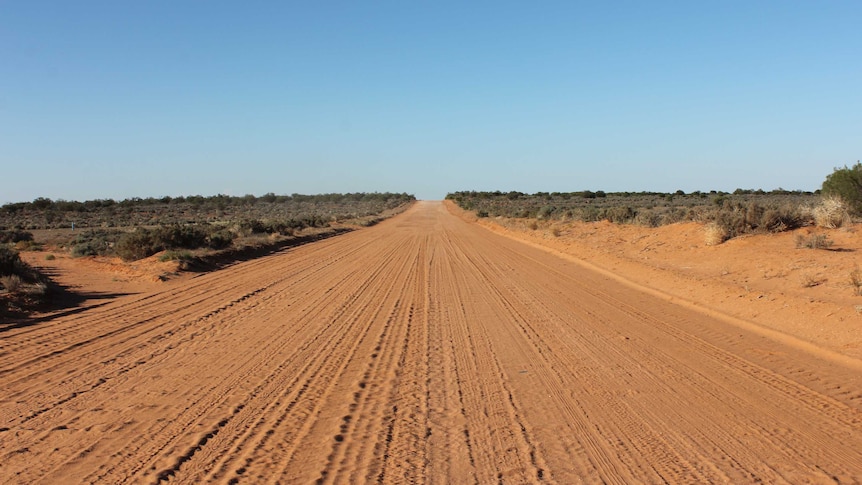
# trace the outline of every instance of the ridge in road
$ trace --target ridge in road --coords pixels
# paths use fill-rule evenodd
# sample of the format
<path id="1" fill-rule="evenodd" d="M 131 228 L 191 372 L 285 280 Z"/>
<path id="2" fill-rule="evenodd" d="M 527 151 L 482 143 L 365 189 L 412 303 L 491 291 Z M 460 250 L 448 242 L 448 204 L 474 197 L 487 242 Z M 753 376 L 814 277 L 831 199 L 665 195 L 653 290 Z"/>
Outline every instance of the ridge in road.
<path id="1" fill-rule="evenodd" d="M 456 218 L 440 202 L 418 202 L 408 211 L 377 226 L 233 266 L 154 293 L 119 298 L 109 304 L 28 327 L 9 328 L 0 333 L 0 480 L 4 483 L 60 482 L 297 483 L 466 483 L 857 482 L 862 476 L 861 387 L 857 370 L 656 297 L 601 274 Z"/>

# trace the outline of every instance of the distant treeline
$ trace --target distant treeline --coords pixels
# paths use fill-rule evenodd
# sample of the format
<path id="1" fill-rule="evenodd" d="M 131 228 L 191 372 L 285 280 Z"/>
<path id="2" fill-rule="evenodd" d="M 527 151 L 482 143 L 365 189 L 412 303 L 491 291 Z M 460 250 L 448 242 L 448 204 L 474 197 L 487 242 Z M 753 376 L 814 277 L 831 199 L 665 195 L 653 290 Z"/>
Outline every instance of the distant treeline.
<path id="1" fill-rule="evenodd" d="M 344 204 L 354 202 L 388 201 L 399 200 L 406 202 L 415 200 L 415 196 L 404 193 L 334 193 L 314 195 L 295 194 L 289 195 L 277 195 L 271 192 L 258 197 L 250 194 L 242 196 L 232 196 L 221 194 L 213 196 L 203 196 L 199 195 L 171 197 L 172 196 L 142 198 L 136 197 L 117 201 L 113 199 L 95 199 L 82 202 L 40 197 L 30 202 L 22 202 L 8 203 L 0 206 L 0 212 L 10 214 L 22 211 L 90 212 L 103 210 L 109 208 L 134 208 L 161 205 L 173 205 L 210 206 L 223 208 L 261 203 L 277 204 L 284 203 L 319 203 Z"/>
<path id="2" fill-rule="evenodd" d="M 607 192 L 600 190 L 595 191 L 587 190 L 571 192 L 537 192 L 532 194 L 515 191 L 504 192 L 500 191 L 460 191 L 447 194 L 446 199 L 453 200 L 465 198 L 487 199 L 501 197 L 505 197 L 511 200 L 523 198 L 559 198 L 565 200 L 573 198 L 582 198 L 587 199 L 604 198 L 608 196 L 623 197 L 644 197 L 693 196 L 705 198 L 712 196 L 735 195 L 795 195 L 808 196 L 821 194 L 819 189 L 815 191 L 787 190 L 780 188 L 769 191 L 765 191 L 761 189 L 745 189 L 737 188 L 732 192 L 728 192 L 712 190 L 707 192 L 700 191 L 686 192 L 679 190 L 672 193 L 644 191 L 636 192 Z"/>

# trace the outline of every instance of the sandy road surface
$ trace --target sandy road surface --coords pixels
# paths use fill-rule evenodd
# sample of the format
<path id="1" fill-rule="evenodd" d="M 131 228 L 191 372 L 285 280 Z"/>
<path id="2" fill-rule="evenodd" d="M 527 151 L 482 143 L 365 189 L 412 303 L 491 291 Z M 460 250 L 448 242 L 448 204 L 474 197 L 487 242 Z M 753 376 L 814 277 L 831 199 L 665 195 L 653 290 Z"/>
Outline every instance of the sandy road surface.
<path id="1" fill-rule="evenodd" d="M 674 305 L 542 252 L 461 221 L 438 203 L 419 203 L 406 213 L 380 225 L 188 280 L 159 292 L 122 297 L 95 308 L 27 326 L 0 326 L 0 483 L 160 482 L 215 483 L 494 483 L 841 482 L 862 481 L 862 371 Z"/>

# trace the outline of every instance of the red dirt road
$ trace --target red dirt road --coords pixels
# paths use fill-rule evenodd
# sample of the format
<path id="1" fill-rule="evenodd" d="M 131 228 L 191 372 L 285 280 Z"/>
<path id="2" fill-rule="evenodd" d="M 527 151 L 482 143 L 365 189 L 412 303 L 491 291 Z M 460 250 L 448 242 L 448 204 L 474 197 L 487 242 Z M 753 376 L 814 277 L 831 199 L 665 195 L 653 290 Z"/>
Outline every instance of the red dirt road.
<path id="1" fill-rule="evenodd" d="M 420 202 L 407 212 L 380 225 L 197 277 L 157 292 L 120 297 L 103 305 L 25 326 L 0 324 L 0 483 L 168 482 L 187 483 L 665 483 L 783 483 L 854 483 L 862 479 L 862 364 L 779 341 L 672 303 L 452 216 L 440 203 Z"/>

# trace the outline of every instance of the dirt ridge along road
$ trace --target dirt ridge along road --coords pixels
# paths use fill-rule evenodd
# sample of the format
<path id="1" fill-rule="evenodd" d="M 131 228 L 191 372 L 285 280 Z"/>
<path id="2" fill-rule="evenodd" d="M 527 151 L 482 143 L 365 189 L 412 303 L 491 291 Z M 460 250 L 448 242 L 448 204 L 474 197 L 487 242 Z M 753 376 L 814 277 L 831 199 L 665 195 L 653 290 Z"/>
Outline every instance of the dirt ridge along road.
<path id="1" fill-rule="evenodd" d="M 424 483 L 634 483 L 688 482 L 853 483 L 862 479 L 862 384 L 857 371 L 647 294 L 545 252 L 499 236 L 450 215 L 440 203 L 422 201 L 403 214 L 377 226 L 233 266 L 154 293 L 128 296 L 80 313 L 0 332 L 0 482 L 5 483 L 202 483 Z"/>

